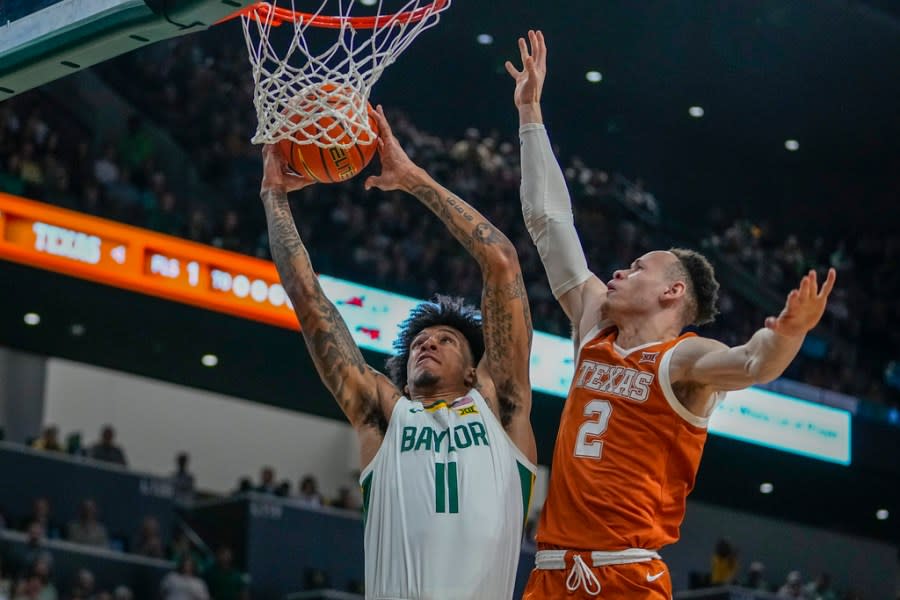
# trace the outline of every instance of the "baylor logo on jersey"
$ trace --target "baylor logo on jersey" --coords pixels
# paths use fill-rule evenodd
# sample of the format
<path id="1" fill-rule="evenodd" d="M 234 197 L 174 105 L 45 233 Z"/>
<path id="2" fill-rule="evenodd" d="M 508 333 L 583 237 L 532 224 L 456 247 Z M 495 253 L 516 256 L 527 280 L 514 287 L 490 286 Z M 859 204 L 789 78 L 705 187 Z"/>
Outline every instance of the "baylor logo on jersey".
<path id="1" fill-rule="evenodd" d="M 490 446 L 484 424 L 477 421 L 439 431 L 429 426 L 418 427 L 414 426 L 403 426 L 400 452 L 425 450 L 427 451 L 440 452 L 446 442 L 448 451 L 461 450 L 473 446 Z"/>

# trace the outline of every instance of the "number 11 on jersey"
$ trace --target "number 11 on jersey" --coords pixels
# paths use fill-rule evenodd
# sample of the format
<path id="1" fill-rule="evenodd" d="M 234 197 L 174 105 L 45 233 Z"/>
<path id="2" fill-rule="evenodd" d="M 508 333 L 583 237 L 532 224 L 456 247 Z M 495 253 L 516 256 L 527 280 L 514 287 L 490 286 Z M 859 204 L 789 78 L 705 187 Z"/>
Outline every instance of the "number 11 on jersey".
<path id="1" fill-rule="evenodd" d="M 575 455 L 581 457 L 600 459 L 604 442 L 598 439 L 593 439 L 588 443 L 588 436 L 595 438 L 601 436 L 606 432 L 613 409 L 611 403 L 605 400 L 592 400 L 585 405 L 584 416 L 589 417 L 598 416 L 583 423 L 579 429 L 576 442 Z"/>
<path id="2" fill-rule="evenodd" d="M 436 513 L 452 513 L 454 514 L 459 512 L 458 501 L 458 480 L 457 463 L 454 461 L 446 463 L 435 463 L 435 509 Z"/>

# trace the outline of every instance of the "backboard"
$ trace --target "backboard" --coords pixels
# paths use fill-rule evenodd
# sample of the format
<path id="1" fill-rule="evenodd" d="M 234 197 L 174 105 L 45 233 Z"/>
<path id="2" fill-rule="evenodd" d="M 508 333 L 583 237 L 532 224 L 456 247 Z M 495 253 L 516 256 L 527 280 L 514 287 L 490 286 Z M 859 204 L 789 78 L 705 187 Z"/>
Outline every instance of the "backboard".
<path id="1" fill-rule="evenodd" d="M 9 0 L 0 3 L 0 101 L 53 80 L 154 42 L 206 29 L 224 17 L 250 4 L 252 0 Z"/>

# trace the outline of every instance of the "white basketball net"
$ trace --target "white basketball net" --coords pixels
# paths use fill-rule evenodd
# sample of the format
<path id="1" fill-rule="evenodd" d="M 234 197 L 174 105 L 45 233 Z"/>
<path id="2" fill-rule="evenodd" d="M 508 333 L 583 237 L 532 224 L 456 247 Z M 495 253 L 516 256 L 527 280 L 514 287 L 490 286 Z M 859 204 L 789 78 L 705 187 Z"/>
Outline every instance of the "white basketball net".
<path id="1" fill-rule="evenodd" d="M 433 9 L 431 0 L 408 0 L 402 9 L 386 14 L 382 12 L 384 0 L 378 0 L 377 15 L 386 21 L 370 29 L 356 29 L 349 21 L 356 0 L 321 0 L 321 5 L 313 15 L 340 17 L 334 43 L 325 49 L 317 51 L 309 47 L 305 34 L 312 25 L 310 19 L 284 24 L 281 28 L 293 27 L 293 36 L 277 49 L 270 37 L 277 20 L 273 11 L 258 13 L 261 17 L 241 16 L 252 67 L 255 88 L 254 101 L 258 124 L 252 143 L 269 144 L 288 139 L 299 144 L 315 144 L 321 147 L 351 147 L 360 139 L 363 143 L 374 141 L 375 135 L 369 123 L 367 103 L 371 89 L 386 68 L 394 62 L 419 33 L 437 24 L 441 13 L 451 2 L 438 3 L 438 9 Z M 418 9 L 425 11 L 425 17 L 414 22 L 405 22 L 397 16 Z M 294 0 L 290 0 L 290 9 L 295 10 Z"/>

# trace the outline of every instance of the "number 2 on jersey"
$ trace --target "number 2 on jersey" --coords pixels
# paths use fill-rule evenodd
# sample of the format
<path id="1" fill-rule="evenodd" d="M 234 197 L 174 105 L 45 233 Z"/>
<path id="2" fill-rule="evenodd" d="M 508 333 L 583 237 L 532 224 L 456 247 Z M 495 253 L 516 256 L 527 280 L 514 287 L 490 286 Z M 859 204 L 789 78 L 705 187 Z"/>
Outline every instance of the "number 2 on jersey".
<path id="1" fill-rule="evenodd" d="M 435 463 L 435 507 L 436 513 L 458 513 L 458 482 L 457 463 L 454 461 L 446 463 Z"/>
<path id="2" fill-rule="evenodd" d="M 611 414 L 613 409 L 609 401 L 603 400 L 592 400 L 585 405 L 584 416 L 589 417 L 598 416 L 583 423 L 579 429 L 576 442 L 575 455 L 580 457 L 595 458 L 600 459 L 604 442 L 597 439 L 587 442 L 588 436 L 598 437 L 604 434 L 608 427 Z"/>

